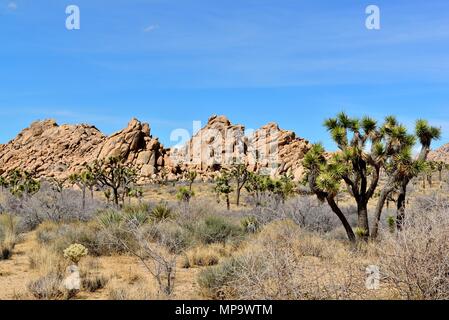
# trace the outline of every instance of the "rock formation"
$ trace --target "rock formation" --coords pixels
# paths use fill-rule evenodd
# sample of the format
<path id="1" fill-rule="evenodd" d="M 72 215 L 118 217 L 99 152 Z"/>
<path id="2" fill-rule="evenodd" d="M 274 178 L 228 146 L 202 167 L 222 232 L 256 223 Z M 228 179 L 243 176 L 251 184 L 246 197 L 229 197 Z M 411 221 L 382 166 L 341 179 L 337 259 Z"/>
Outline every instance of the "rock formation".
<path id="1" fill-rule="evenodd" d="M 234 125 L 224 116 L 212 116 L 206 126 L 197 132 L 187 144 L 179 148 L 165 149 L 158 139 L 152 136 L 149 124 L 132 119 L 126 128 L 109 136 L 103 135 L 97 128 L 87 125 L 57 125 L 53 119 L 32 123 L 29 128 L 24 129 L 15 139 L 4 145 L 0 145 L 0 174 L 19 168 L 36 174 L 37 177 L 47 177 L 64 178 L 72 173 L 81 171 L 85 165 L 97 159 L 102 159 L 119 156 L 138 170 L 141 182 L 154 179 L 163 172 L 171 179 L 176 179 L 188 170 L 196 170 L 203 179 L 213 178 L 221 168 L 237 163 L 246 164 L 250 171 L 277 176 L 289 173 L 297 180 L 301 179 L 303 172 L 301 162 L 310 145 L 306 140 L 296 137 L 294 132 L 280 129 L 276 123 L 270 123 L 250 134 L 245 132 L 245 127 L 241 125 Z"/>
<path id="2" fill-rule="evenodd" d="M 82 170 L 84 165 L 98 159 L 107 158 L 113 156 L 119 156 L 140 170 L 141 177 L 148 177 L 155 174 L 158 170 L 164 166 L 163 157 L 164 149 L 157 139 L 152 138 L 150 134 L 150 128 L 148 124 L 141 124 L 137 119 L 132 119 L 126 128 L 108 137 L 104 136 L 99 130 L 92 126 L 84 125 L 66 125 L 58 126 L 54 120 L 47 120 L 33 123 L 30 127 L 23 130 L 16 138 L 5 145 L 0 145 L 0 174 L 18 168 L 33 173 L 38 177 L 47 177 L 64 178 L 73 173 Z"/>
<path id="3" fill-rule="evenodd" d="M 205 176 L 213 177 L 221 167 L 226 167 L 236 163 L 245 163 L 250 171 L 276 176 L 284 174 L 290 174 L 297 180 L 301 179 L 303 174 L 302 159 L 311 146 L 308 141 L 297 137 L 294 132 L 280 129 L 278 125 L 272 122 L 251 133 L 245 135 L 245 127 L 241 125 L 234 125 L 224 116 L 212 116 L 205 127 L 200 130 L 184 147 L 170 150 L 171 173 L 187 170 L 194 170 Z"/>
<path id="4" fill-rule="evenodd" d="M 449 164 L 449 144 L 446 144 L 441 147 L 437 149 L 430 152 L 428 158 L 429 160 L 436 161 L 441 161 L 446 163 Z"/>

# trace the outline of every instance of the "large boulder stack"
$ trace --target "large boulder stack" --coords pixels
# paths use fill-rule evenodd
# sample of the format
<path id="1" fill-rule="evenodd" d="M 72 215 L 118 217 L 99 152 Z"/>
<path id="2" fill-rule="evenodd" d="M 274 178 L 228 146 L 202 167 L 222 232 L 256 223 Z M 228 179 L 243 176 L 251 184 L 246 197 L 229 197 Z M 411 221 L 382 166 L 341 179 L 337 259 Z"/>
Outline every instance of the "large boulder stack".
<path id="1" fill-rule="evenodd" d="M 142 123 L 136 119 L 132 119 L 126 128 L 107 137 L 104 142 L 100 145 L 87 157 L 86 161 L 90 162 L 96 159 L 106 159 L 112 157 L 119 157 L 125 161 L 125 163 L 130 164 L 137 169 L 142 180 L 155 178 L 157 173 L 164 167 L 165 163 L 164 158 L 165 150 L 158 138 L 151 137 L 151 130 L 148 123 Z"/>
<path id="2" fill-rule="evenodd" d="M 428 159 L 432 161 L 441 161 L 445 163 L 449 164 L 449 144 L 446 144 L 441 147 L 437 149 L 430 152 L 428 156 Z"/>
<path id="3" fill-rule="evenodd" d="M 158 139 L 152 136 L 149 124 L 132 119 L 126 128 L 106 137 L 95 127 L 83 124 L 79 125 L 58 125 L 53 119 L 33 123 L 8 144 L 0 145 L 0 175 L 17 168 L 35 173 L 37 177 L 67 178 L 71 173 L 82 171 L 84 166 L 98 159 L 106 159 L 112 157 L 120 157 L 124 162 L 133 166 L 139 174 L 139 181 L 143 183 L 157 178 L 164 174 L 170 179 L 180 178 L 186 171 L 194 170 L 205 180 L 214 178 L 222 168 L 237 163 L 245 164 L 250 171 L 277 176 L 290 173 L 297 181 L 303 176 L 302 159 L 311 146 L 306 140 L 296 137 L 294 132 L 280 129 L 276 123 L 270 123 L 249 134 L 245 134 L 245 127 L 241 125 L 234 125 L 224 116 L 212 116 L 204 128 L 200 129 L 184 146 L 169 149 L 165 149 Z"/>
<path id="4" fill-rule="evenodd" d="M 270 123 L 251 133 L 245 135 L 245 127 L 241 125 L 234 125 L 224 116 L 212 116 L 204 128 L 194 135 L 188 143 L 181 147 L 170 150 L 169 159 L 171 173 L 189 170 L 196 171 L 206 178 L 213 177 L 223 167 L 228 167 L 235 163 L 245 163 L 250 171 L 270 175 L 274 177 L 286 174 L 292 175 L 295 180 L 300 180 L 303 174 L 302 159 L 311 146 L 308 141 L 297 137 L 294 132 L 280 129 L 276 123 Z"/>
<path id="5" fill-rule="evenodd" d="M 86 155 L 90 153 L 105 140 L 105 136 L 95 127 L 88 125 L 66 125 L 58 126 L 54 120 L 46 120 L 32 123 L 29 128 L 24 129 L 15 139 L 0 147 L 0 174 L 19 168 L 26 171 L 33 172 L 38 176 L 55 177 L 57 178 L 65 176 L 83 165 Z"/>
<path id="6" fill-rule="evenodd" d="M 286 174 L 293 176 L 295 180 L 301 180 L 303 173 L 302 160 L 305 154 L 311 147 L 310 143 L 304 139 L 298 138 L 294 132 L 280 129 L 276 123 L 270 123 L 257 130 L 249 137 L 247 145 L 247 162 L 249 170 L 270 175 L 274 177 Z"/>
<path id="7" fill-rule="evenodd" d="M 170 172 L 174 173 L 182 171 L 191 170 L 197 171 L 201 176 L 211 176 L 222 168 L 240 159 L 244 161 L 245 151 L 245 138 L 244 134 L 245 128 L 241 125 L 232 125 L 230 121 L 224 116 L 219 116 L 213 115 L 208 121 L 205 127 L 201 129 L 192 137 L 188 143 L 178 148 L 172 148 L 170 151 Z"/>

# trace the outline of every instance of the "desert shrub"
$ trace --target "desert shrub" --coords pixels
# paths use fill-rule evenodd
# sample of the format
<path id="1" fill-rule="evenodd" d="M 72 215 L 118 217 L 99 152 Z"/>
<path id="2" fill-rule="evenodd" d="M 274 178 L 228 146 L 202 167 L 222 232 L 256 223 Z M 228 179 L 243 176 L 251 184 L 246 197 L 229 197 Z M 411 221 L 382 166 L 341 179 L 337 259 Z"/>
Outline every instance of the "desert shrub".
<path id="1" fill-rule="evenodd" d="M 257 218 L 253 216 L 249 216 L 244 218 L 241 220 L 241 225 L 244 231 L 250 233 L 254 233 L 258 231 L 260 227 L 260 224 Z"/>
<path id="2" fill-rule="evenodd" d="M 169 221 L 165 221 L 146 226 L 143 230 L 143 232 L 147 238 L 162 245 L 166 248 L 172 253 L 178 254 L 182 252 L 191 245 L 193 241 L 192 236 L 190 232 L 174 222 Z"/>
<path id="3" fill-rule="evenodd" d="M 242 268 L 242 264 L 238 258 L 233 257 L 226 260 L 218 266 L 214 266 L 203 270 L 198 274 L 198 278 L 197 280 L 198 284 L 202 290 L 202 292 L 206 297 L 214 299 L 226 299 L 231 297 L 232 295 L 230 291 L 229 285 L 235 278 L 237 274 Z"/>
<path id="4" fill-rule="evenodd" d="M 170 219 L 173 217 L 173 212 L 166 202 L 161 202 L 152 209 L 150 215 L 152 220 L 158 222 Z"/>
<path id="5" fill-rule="evenodd" d="M 263 206 L 257 206 L 245 212 L 245 215 L 257 217 L 259 224 L 263 225 L 268 224 L 273 221 L 289 219 L 293 221 L 298 225 L 307 230 L 315 232 L 326 233 L 336 229 L 340 224 L 339 220 L 326 204 L 319 202 L 316 197 L 303 195 L 293 198 L 283 202 L 279 202 L 278 199 L 266 196 Z M 356 221 L 352 219 L 353 214 L 346 214 L 352 223 Z"/>
<path id="6" fill-rule="evenodd" d="M 186 253 L 185 260 L 183 264 L 185 268 L 196 266 L 201 267 L 209 266 L 213 266 L 218 264 L 223 254 L 220 248 L 212 246 L 203 246 L 197 247 L 192 249 Z"/>
<path id="7" fill-rule="evenodd" d="M 94 217 L 96 212 L 107 207 L 107 204 L 87 196 L 84 210 L 83 208 L 82 193 L 76 190 L 68 189 L 59 190 L 46 181 L 41 183 L 40 190 L 32 196 L 16 197 L 8 193 L 4 193 L 4 199 L 3 210 L 11 212 L 20 217 L 24 229 L 29 230 L 35 229 L 39 224 L 47 220 L 59 222 L 87 221 Z"/>
<path id="8" fill-rule="evenodd" d="M 149 287 L 146 283 L 140 282 L 134 283 L 130 285 L 125 284 L 121 284 L 116 281 L 114 281 L 107 285 L 107 291 L 108 299 L 118 301 L 126 300 L 124 301 L 133 300 L 153 300 L 156 295 Z"/>
<path id="9" fill-rule="evenodd" d="M 73 243 L 77 243 L 86 247 L 91 255 L 96 256 L 105 256 L 114 254 L 127 252 L 122 243 L 122 241 L 132 245 L 132 240 L 128 232 L 119 225 L 111 223 L 108 227 L 104 227 L 94 221 L 87 223 L 59 224 L 49 223 L 45 223 L 38 227 L 36 233 L 37 239 L 39 243 L 50 247 L 57 252 L 61 252 Z"/>
<path id="10" fill-rule="evenodd" d="M 128 204 L 123 206 L 122 211 L 126 214 L 133 213 L 137 213 L 146 212 L 146 213 L 150 212 L 150 204 L 146 202 L 140 202 L 142 203 L 134 204 Z"/>
<path id="11" fill-rule="evenodd" d="M 64 296 L 64 292 L 61 287 L 61 283 L 63 278 L 61 274 L 56 272 L 51 272 L 39 278 L 38 279 L 30 282 L 27 287 L 29 291 L 36 299 L 43 300 L 51 300 L 62 299 Z"/>
<path id="12" fill-rule="evenodd" d="M 318 252 L 315 251 L 317 247 L 313 245 L 313 250 L 307 249 L 310 245 L 304 247 L 303 243 L 307 234 L 301 235 L 301 231 L 295 223 L 290 221 L 279 221 L 266 226 L 261 233 L 247 244 L 244 250 L 214 267 L 202 270 L 198 277 L 198 283 L 206 297 L 217 299 L 281 300 L 316 299 L 348 299 L 355 298 L 360 299 L 366 291 L 364 284 L 364 270 L 351 260 L 337 260 L 330 257 L 323 259 L 315 258 L 322 255 L 324 244 L 320 244 Z M 331 252 L 337 252 L 339 248 L 331 248 Z M 331 242 L 327 242 L 327 246 L 332 246 Z"/>
<path id="13" fill-rule="evenodd" d="M 432 300 L 440 299 L 445 300 L 449 299 L 449 257 L 447 253 L 449 249 L 449 212 L 439 204 L 435 208 L 441 208 L 425 212 L 416 210 L 408 210 L 403 229 L 395 235 L 386 232 L 380 247 L 380 265 L 386 284 L 395 290 L 400 298 L 407 299 Z"/>
<path id="14" fill-rule="evenodd" d="M 7 214 L 1 214 L 0 217 L 0 260 L 4 260 L 8 259 L 12 256 L 13 250 L 18 240 L 18 229 L 19 219 L 13 215 Z"/>
<path id="15" fill-rule="evenodd" d="M 136 211 L 134 212 L 125 213 L 124 216 L 124 221 L 129 222 L 136 223 L 140 225 L 142 225 L 148 222 L 149 220 L 149 216 L 148 212 L 144 211 Z"/>
<path id="16" fill-rule="evenodd" d="M 220 243 L 225 244 L 229 241 L 235 241 L 241 239 L 243 235 L 243 231 L 240 226 L 225 218 L 220 216 L 208 216 L 201 221 L 196 228 L 195 233 L 196 236 L 199 241 L 204 244 Z"/>

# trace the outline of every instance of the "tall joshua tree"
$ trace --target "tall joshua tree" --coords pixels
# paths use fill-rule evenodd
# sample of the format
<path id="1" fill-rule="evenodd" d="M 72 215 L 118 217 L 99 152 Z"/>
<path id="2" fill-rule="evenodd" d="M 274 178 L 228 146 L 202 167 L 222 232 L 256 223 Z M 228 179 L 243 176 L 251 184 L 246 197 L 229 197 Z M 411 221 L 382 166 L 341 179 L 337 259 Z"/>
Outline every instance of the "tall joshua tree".
<path id="1" fill-rule="evenodd" d="M 399 194 L 397 203 L 398 207 L 398 213 L 397 220 L 398 226 L 402 225 L 406 196 L 406 192 L 407 186 L 411 179 L 416 176 L 426 168 L 426 161 L 432 140 L 439 138 L 440 134 L 440 129 L 429 126 L 428 122 L 424 120 L 419 120 L 416 122 L 415 135 L 408 134 L 406 128 L 402 125 L 398 123 L 394 117 L 387 117 L 384 125 L 382 128 L 382 133 L 385 144 L 382 148 L 381 152 L 384 156 L 383 167 L 388 178 L 380 193 L 375 212 L 375 217 L 372 235 L 373 239 L 377 237 L 378 233 L 379 224 L 383 208 L 387 199 L 393 192 L 397 190 Z M 418 138 L 421 145 L 421 151 L 416 158 L 413 157 L 412 150 Z"/>
<path id="2" fill-rule="evenodd" d="M 320 201 L 327 201 L 333 212 L 337 215 L 344 227 L 348 237 L 351 242 L 355 242 L 356 238 L 351 226 L 343 213 L 335 201 L 337 195 L 340 187 L 340 182 L 335 178 L 331 172 L 326 172 L 328 171 L 324 148 L 321 144 L 314 144 L 312 147 L 304 157 L 303 164 L 306 170 L 306 180 L 312 190 L 317 196 Z"/>
<path id="3" fill-rule="evenodd" d="M 408 170 L 405 174 L 401 176 L 399 188 L 399 193 L 397 201 L 397 223 L 398 229 L 401 229 L 405 216 L 405 208 L 407 191 L 407 187 L 409 183 L 418 173 L 418 169 L 423 166 L 429 154 L 432 141 L 440 139 L 441 135 L 441 129 L 436 127 L 430 126 L 426 120 L 421 119 L 417 120 L 415 128 L 415 133 L 421 145 L 421 150 L 416 160 L 411 162 L 410 166 L 411 170 Z"/>
<path id="4" fill-rule="evenodd" d="M 249 178 L 250 174 L 248 170 L 247 169 L 246 165 L 242 164 L 234 164 L 231 170 L 231 176 L 235 179 L 236 183 L 236 205 L 239 206 L 240 204 L 241 191 L 247 182 Z"/>
<path id="5" fill-rule="evenodd" d="M 369 236 L 370 232 L 368 217 L 368 202 L 373 197 L 379 181 L 380 171 L 387 157 L 396 155 L 399 151 L 388 146 L 383 130 L 387 124 L 380 127 L 374 119 L 367 117 L 361 119 L 351 118 L 342 112 L 338 114 L 336 118 L 332 118 L 325 121 L 325 125 L 330 133 L 332 138 L 340 150 L 327 158 L 321 145 L 316 145 L 305 155 L 304 164 L 306 169 L 308 183 L 312 191 L 317 195 L 320 200 L 326 200 L 343 224 L 350 240 L 355 238 L 352 230 L 334 199 L 342 185 L 346 185 L 348 192 L 354 199 L 357 205 L 358 229 L 362 238 L 366 240 Z"/>

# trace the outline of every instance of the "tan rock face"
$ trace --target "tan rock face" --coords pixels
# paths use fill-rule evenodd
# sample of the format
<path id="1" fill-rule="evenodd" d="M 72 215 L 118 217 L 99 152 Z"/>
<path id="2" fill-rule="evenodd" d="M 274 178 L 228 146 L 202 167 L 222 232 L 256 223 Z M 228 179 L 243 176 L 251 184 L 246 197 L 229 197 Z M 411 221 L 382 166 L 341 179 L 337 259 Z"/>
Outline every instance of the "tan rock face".
<path id="1" fill-rule="evenodd" d="M 18 168 L 31 172 L 35 172 L 38 177 L 49 177 L 64 178 L 83 169 L 84 165 L 98 159 L 104 159 L 110 157 L 120 157 L 137 169 L 140 174 L 140 182 L 155 178 L 163 170 L 172 178 L 180 177 L 185 170 L 195 170 L 205 179 L 213 177 L 222 168 L 237 162 L 246 164 L 250 170 L 276 176 L 288 173 L 293 175 L 296 180 L 301 179 L 303 172 L 301 163 L 304 156 L 311 146 L 307 141 L 296 137 L 294 132 L 280 129 L 276 123 L 270 123 L 250 134 L 245 135 L 245 127 L 241 125 L 234 125 L 224 116 L 212 116 L 208 122 L 185 146 L 175 149 L 165 149 L 157 138 L 152 137 L 149 124 L 132 119 L 126 128 L 107 137 L 94 127 L 87 125 L 58 125 L 52 119 L 33 123 L 8 144 L 0 145 L 0 174 Z"/>
<path id="2" fill-rule="evenodd" d="M 234 125 L 224 116 L 212 116 L 206 126 L 199 131 L 183 148 L 169 150 L 171 172 L 177 169 L 184 170 L 195 170 L 206 176 L 211 176 L 222 167 L 226 167 L 236 163 L 245 163 L 250 171 L 277 176 L 284 174 L 292 174 L 297 181 L 303 176 L 302 159 L 311 146 L 306 140 L 297 138 L 294 132 L 280 129 L 276 123 L 270 123 L 248 135 L 245 134 L 245 127 L 241 125 Z"/>
<path id="3" fill-rule="evenodd" d="M 149 135 L 150 129 L 148 124 L 141 124 L 138 120 L 132 119 L 126 128 L 108 137 L 104 136 L 99 130 L 92 126 L 84 125 L 66 125 L 58 126 L 52 119 L 33 123 L 30 127 L 24 130 L 13 140 L 7 144 L 0 146 L 0 168 L 4 172 L 18 168 L 31 172 L 35 172 L 37 176 L 64 178 L 74 172 L 82 170 L 84 165 L 98 159 L 103 159 L 114 156 L 121 157 L 141 171 L 142 176 L 155 173 L 161 169 L 156 166 L 157 158 L 163 157 L 165 152 L 158 140 Z"/>
<path id="4" fill-rule="evenodd" d="M 441 161 L 446 163 L 449 164 L 449 144 L 446 144 L 441 147 L 435 150 L 430 152 L 428 156 L 428 159 L 434 161 Z"/>

